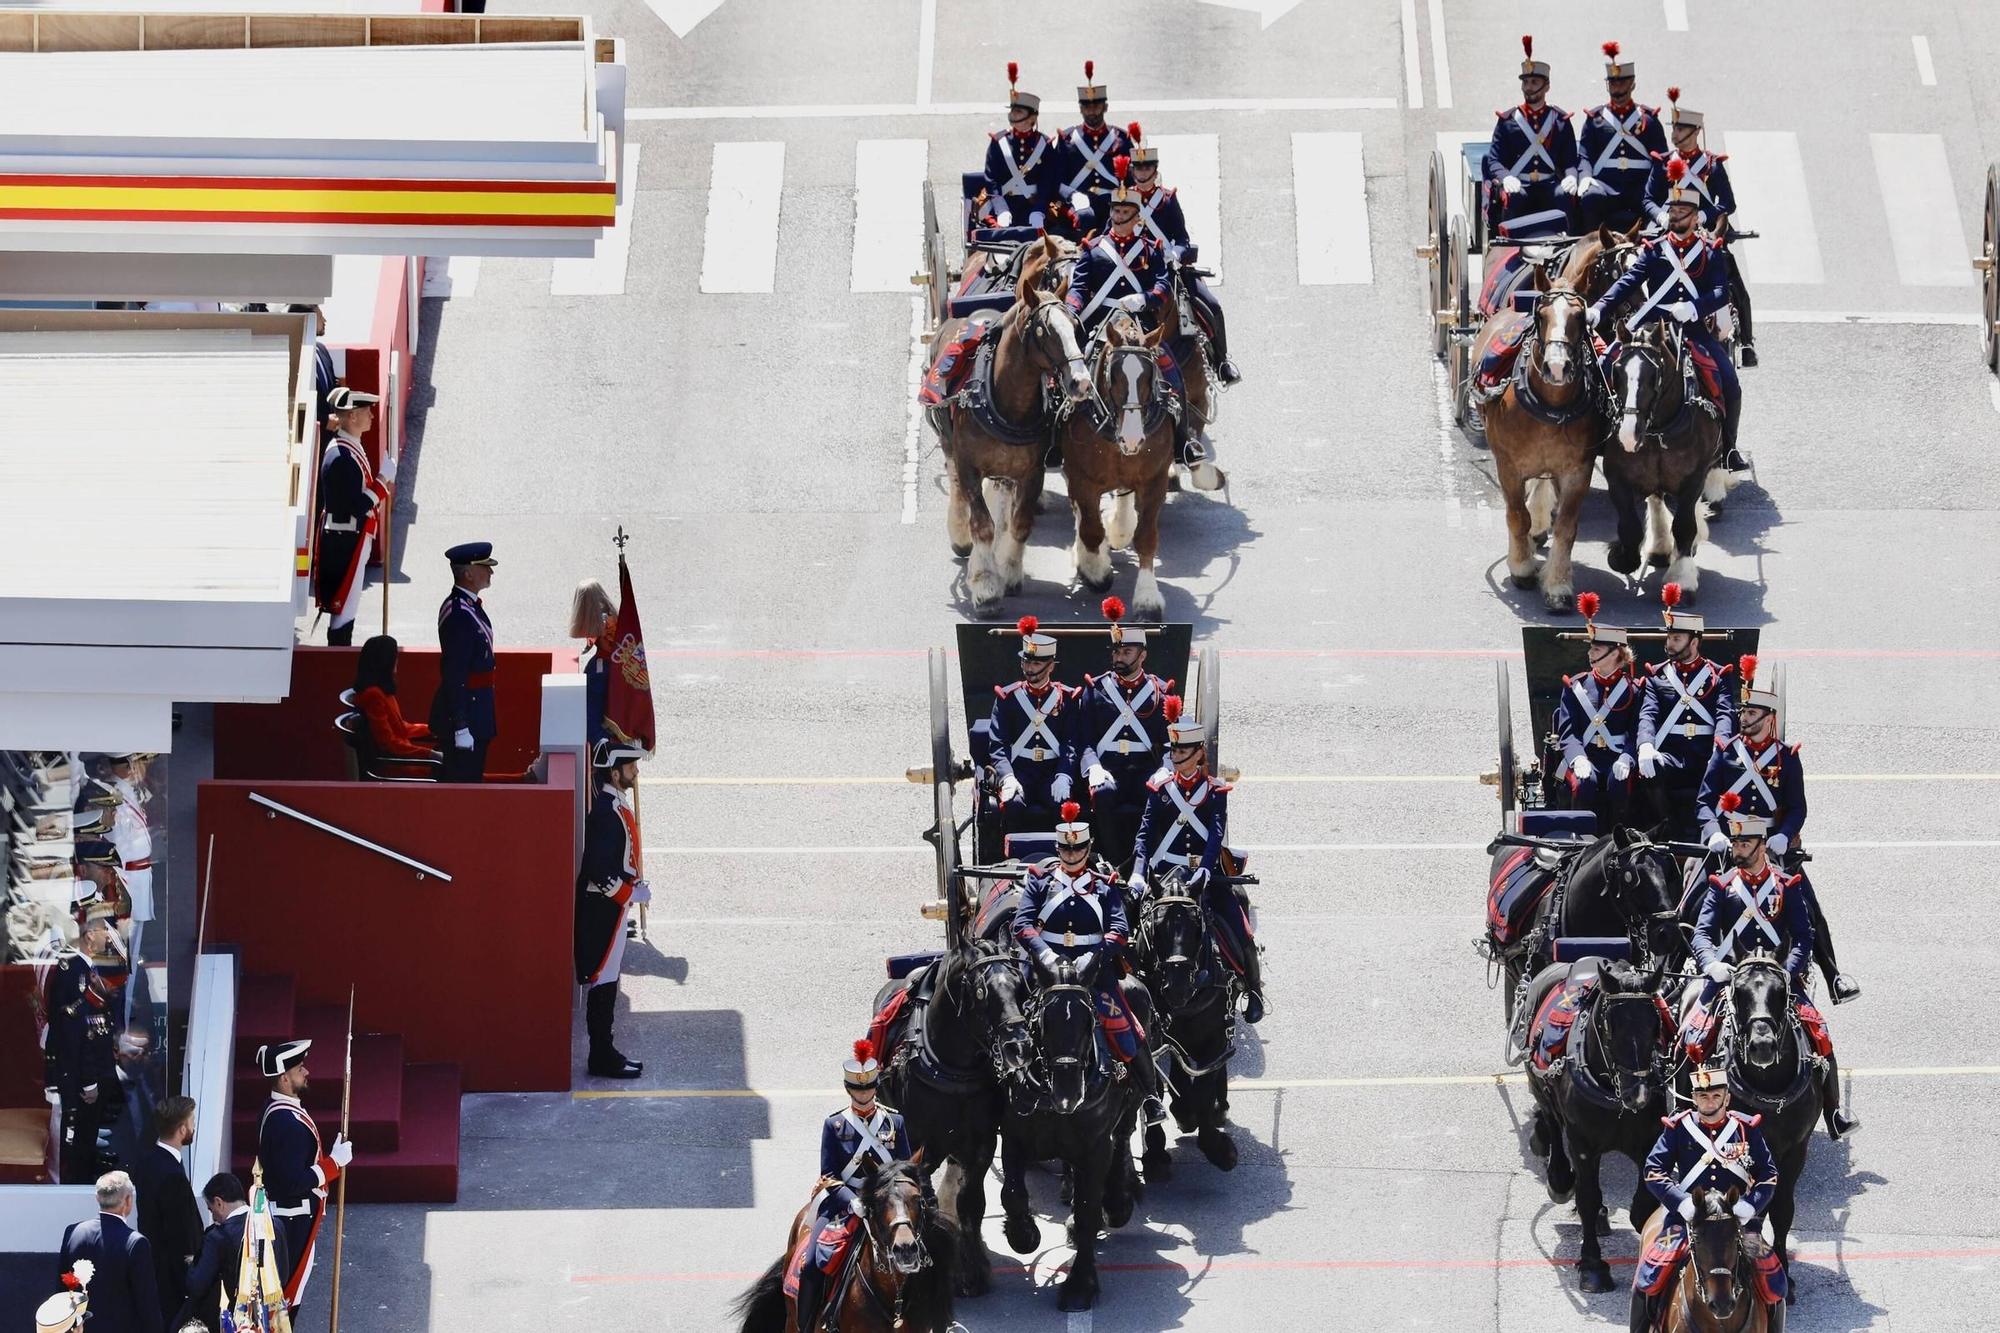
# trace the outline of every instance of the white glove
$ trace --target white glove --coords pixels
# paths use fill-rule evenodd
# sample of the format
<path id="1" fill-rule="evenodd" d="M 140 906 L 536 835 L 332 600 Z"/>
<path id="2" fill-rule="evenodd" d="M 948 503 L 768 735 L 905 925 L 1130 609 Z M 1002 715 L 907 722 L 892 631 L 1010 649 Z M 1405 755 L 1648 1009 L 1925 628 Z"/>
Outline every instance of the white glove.
<path id="1" fill-rule="evenodd" d="M 1651 742 L 1640 745 L 1638 753 L 1638 767 L 1643 777 L 1650 779 L 1655 778 L 1660 753 Z"/>
<path id="2" fill-rule="evenodd" d="M 1713 853 L 1723 853 L 1729 849 L 1730 841 L 1727 835 L 1720 830 L 1710 835 L 1706 842 L 1708 850 Z"/>
<path id="3" fill-rule="evenodd" d="M 1143 313 L 1146 308 L 1147 300 L 1143 294 L 1133 293 L 1118 299 L 1117 304 L 1124 311 L 1135 314 Z"/>
<path id="4" fill-rule="evenodd" d="M 1068 773 L 1061 773 L 1056 776 L 1052 782 L 1050 790 L 1052 798 L 1059 805 L 1068 799 L 1071 793 L 1074 781 Z"/>
<path id="5" fill-rule="evenodd" d="M 1079 191 L 1072 194 L 1069 200 L 1071 208 L 1078 213 L 1089 211 L 1089 202 L 1087 197 L 1084 193 Z"/>
<path id="6" fill-rule="evenodd" d="M 1721 984 L 1727 984 L 1732 975 L 1732 970 L 1727 963 L 1718 960 L 1708 964 L 1704 969 L 1704 975 L 1711 981 Z"/>
<path id="7" fill-rule="evenodd" d="M 1696 1211 L 1696 1205 L 1691 1196 L 1687 1196 L 1679 1204 L 1677 1210 L 1683 1220 L 1692 1222 Z"/>
<path id="8" fill-rule="evenodd" d="M 1729 307 L 1725 306 L 1717 309 L 1713 316 L 1714 325 L 1717 335 L 1726 339 L 1733 337 L 1736 329 L 1736 322 L 1733 313 Z"/>
<path id="9" fill-rule="evenodd" d="M 1612 187 L 1600 179 L 1593 177 L 1584 178 L 1579 193 L 1586 196 L 1593 195 L 1609 195 L 1614 193 Z"/>
<path id="10" fill-rule="evenodd" d="M 1025 789 L 1015 776 L 1009 775 L 1002 780 L 1000 791 L 1000 799 L 1003 804 L 1017 802 L 1023 799 Z"/>
<path id="11" fill-rule="evenodd" d="M 1697 316 L 1697 311 L 1693 303 L 1684 300 L 1665 304 L 1661 308 L 1664 312 L 1678 321 L 1685 323 L 1694 321 Z"/>
<path id="12" fill-rule="evenodd" d="M 1617 781 L 1623 781 L 1630 777 L 1633 767 L 1633 762 L 1630 756 L 1621 754 L 1617 757 L 1612 766 L 1611 773 L 1613 779 Z"/>
<path id="13" fill-rule="evenodd" d="M 1039 209 L 1029 215 L 1028 225 L 1038 230 L 1043 228 L 1046 222 L 1045 213 Z"/>
<path id="14" fill-rule="evenodd" d="M 1501 182 L 1503 192 L 1510 196 L 1520 194 L 1523 188 L 1522 183 L 1518 177 L 1513 175 L 1507 175 Z"/>
<path id="15" fill-rule="evenodd" d="M 474 744 L 473 738 L 468 728 L 460 727 L 453 734 L 453 747 L 457 749 L 472 749 Z"/>
<path id="16" fill-rule="evenodd" d="M 1739 1198 L 1732 1206 L 1732 1213 L 1740 1222 L 1749 1223 L 1756 1215 L 1756 1209 L 1745 1199 Z"/>
<path id="17" fill-rule="evenodd" d="M 629 902 L 634 905 L 649 903 L 651 898 L 650 883 L 643 878 L 634 882 Z"/>
<path id="18" fill-rule="evenodd" d="M 1595 775 L 1594 769 L 1586 757 L 1579 754 L 1571 763 L 1570 767 L 1572 772 L 1579 781 L 1588 781 L 1593 779 Z"/>
<path id="19" fill-rule="evenodd" d="M 993 220 L 996 226 L 1001 228 L 1012 227 L 1013 217 L 1009 210 L 1001 209 L 994 216 Z"/>
<path id="20" fill-rule="evenodd" d="M 1556 187 L 1556 192 L 1560 195 L 1571 196 L 1576 194 L 1579 187 L 1577 178 L 1572 175 L 1564 175 Z"/>
<path id="21" fill-rule="evenodd" d="M 350 1141 L 343 1135 L 337 1135 L 335 1142 L 329 1150 L 328 1155 L 338 1167 L 345 1169 L 351 1161 L 353 1156 L 353 1147 Z"/>
<path id="22" fill-rule="evenodd" d="M 1770 835 L 1767 841 L 1768 850 L 1772 856 L 1783 856 L 1790 846 L 1788 837 L 1782 833 L 1777 833 Z"/>
<path id="23" fill-rule="evenodd" d="M 1603 320 L 1603 311 L 1601 305 L 1593 304 L 1586 309 L 1586 325 L 1591 329 L 1596 329 Z"/>
<path id="24" fill-rule="evenodd" d="M 1129 893 L 1139 896 L 1145 892 L 1147 885 L 1146 879 L 1142 872 L 1134 870 L 1128 878 L 1127 885 Z"/>
<path id="25" fill-rule="evenodd" d="M 1092 764 L 1085 771 L 1086 784 L 1094 791 L 1109 790 L 1115 786 L 1115 780 L 1108 770 L 1100 764 Z"/>
<path id="26" fill-rule="evenodd" d="M 397 455 L 385 453 L 382 464 L 378 471 L 378 475 L 384 482 L 392 483 L 396 480 L 397 470 Z"/>

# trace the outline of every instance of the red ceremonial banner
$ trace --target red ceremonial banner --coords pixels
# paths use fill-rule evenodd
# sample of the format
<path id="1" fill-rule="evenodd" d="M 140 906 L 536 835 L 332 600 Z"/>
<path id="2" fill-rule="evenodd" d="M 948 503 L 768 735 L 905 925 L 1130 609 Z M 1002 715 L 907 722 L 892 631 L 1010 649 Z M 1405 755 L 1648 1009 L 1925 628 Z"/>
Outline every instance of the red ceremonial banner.
<path id="1" fill-rule="evenodd" d="M 656 731 L 653 700 L 640 620 L 628 567 L 621 552 L 620 559 L 620 602 L 616 620 L 615 638 L 608 661 L 605 730 L 624 741 L 635 743 L 649 753 L 655 749 Z"/>

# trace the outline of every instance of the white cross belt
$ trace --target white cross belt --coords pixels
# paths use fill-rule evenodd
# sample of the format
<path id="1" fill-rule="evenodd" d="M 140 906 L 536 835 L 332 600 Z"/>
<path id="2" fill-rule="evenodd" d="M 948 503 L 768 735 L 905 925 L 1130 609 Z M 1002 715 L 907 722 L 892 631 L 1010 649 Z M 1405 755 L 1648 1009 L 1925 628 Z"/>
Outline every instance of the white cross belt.
<path id="1" fill-rule="evenodd" d="M 1676 669 L 1670 664 L 1663 669 L 1663 675 L 1679 697 L 1658 728 L 1659 735 L 1671 734 L 1684 712 L 1691 710 L 1700 718 L 1700 723 L 1688 722 L 1685 734 L 1691 737 L 1712 734 L 1714 721 L 1711 713 L 1695 696 L 1706 689 L 1713 676 L 1712 665 L 1705 662 L 1691 682 L 1683 683 Z"/>
<path id="2" fill-rule="evenodd" d="M 1129 283 L 1133 294 L 1142 294 L 1145 288 L 1129 265 L 1134 258 L 1143 252 L 1145 237 L 1135 237 L 1132 245 L 1121 255 L 1109 236 L 1100 238 L 1095 248 L 1114 266 L 1114 272 L 1100 287 L 1081 313 L 1080 319 L 1087 322 L 1100 307 L 1114 298 L 1114 291 L 1121 281 Z"/>
<path id="3" fill-rule="evenodd" d="M 1778 886 L 1775 874 L 1766 883 L 1766 892 L 1752 893 L 1737 874 L 1731 876 L 1728 891 L 1738 900 L 1742 912 L 1728 934 L 1718 945 L 1718 953 L 1732 963 L 1737 960 L 1737 942 L 1752 925 L 1756 926 L 1766 938 L 1775 953 L 1782 947 L 1782 938 L 1766 911 L 1767 907 L 1775 911 Z"/>
<path id="4" fill-rule="evenodd" d="M 1636 107 L 1629 117 L 1621 121 L 1608 106 L 1600 109 L 1598 121 L 1611 131 L 1613 137 L 1591 166 L 1594 173 L 1610 169 L 1629 170 L 1638 169 L 1650 170 L 1651 162 L 1649 151 L 1641 141 L 1630 132 L 1634 123 L 1643 119 L 1645 111 Z M 1628 145 L 1637 157 L 1620 157 L 1619 152 Z"/>
<path id="5" fill-rule="evenodd" d="M 1109 132 L 1104 135 L 1102 147 L 1093 152 L 1088 145 L 1088 141 L 1079 128 L 1071 130 L 1068 141 L 1085 159 L 1084 164 L 1065 187 L 1065 194 L 1077 192 L 1086 180 L 1095 177 L 1115 185 L 1117 180 L 1104 161 L 1104 154 L 1109 152 L 1114 143 L 1116 136 Z"/>
<path id="6" fill-rule="evenodd" d="M 1002 157 L 1010 173 L 1010 179 L 1001 186 L 1001 194 L 1019 197 L 1030 197 L 1036 192 L 1026 179 L 1026 174 L 1037 166 L 1050 142 L 1044 136 L 1024 163 L 1017 163 L 1010 146 L 1002 144 Z"/>
<path id="7" fill-rule="evenodd" d="M 1767 815 L 1775 820 L 1781 807 L 1771 788 L 1765 781 L 1760 770 L 1763 761 L 1771 758 L 1779 746 L 1774 742 L 1756 760 L 1751 757 L 1744 741 L 1739 736 L 1734 743 L 1733 752 L 1745 771 L 1729 789 L 1729 793 L 1741 794 L 1747 789 L 1754 789 L 1755 793 L 1764 803 Z"/>
<path id="8" fill-rule="evenodd" d="M 1152 739 L 1135 711 L 1150 701 L 1154 693 L 1152 680 L 1148 677 L 1128 702 L 1113 676 L 1099 677 L 1099 693 L 1118 711 L 1118 716 L 1102 736 L 1094 748 L 1092 759 L 1114 751 L 1122 756 L 1132 753 L 1135 742 L 1140 753 L 1150 753 L 1154 748 Z"/>
<path id="9" fill-rule="evenodd" d="M 1687 259 L 1683 260 L 1675 246 L 1664 238 L 1657 245 L 1673 272 L 1654 290 L 1627 321 L 1627 327 L 1636 329 L 1641 320 L 1656 306 L 1660 304 L 1679 289 L 1684 290 L 1690 302 L 1698 299 L 1699 291 L 1689 271 L 1689 264 L 1707 253 L 1707 242 L 1699 239 L 1689 250 Z"/>
<path id="10" fill-rule="evenodd" d="M 1178 782 L 1169 781 L 1163 789 L 1177 808 L 1176 818 L 1149 859 L 1150 865 L 1172 864 L 1186 867 L 1195 857 L 1169 850 L 1174 846 L 1183 830 L 1193 835 L 1194 842 L 1205 851 L 1209 835 L 1209 831 L 1196 806 L 1207 797 L 1209 789 L 1205 781 L 1197 787 L 1192 799 L 1182 794 Z"/>
<path id="11" fill-rule="evenodd" d="M 1058 706 L 1059 692 L 1051 688 L 1048 705 L 1038 710 L 1025 690 L 1018 691 L 1020 705 L 1026 716 L 1027 726 L 1009 746 L 1010 756 L 1015 759 L 1030 758 L 1037 763 L 1060 753 L 1060 746 L 1046 722 Z"/>
<path id="12" fill-rule="evenodd" d="M 1580 740 L 1585 749 L 1596 744 L 1608 749 L 1617 749 L 1616 743 L 1607 724 L 1607 718 L 1628 690 L 1628 679 L 1621 676 L 1606 695 L 1601 708 L 1593 704 L 1584 688 L 1582 678 L 1570 682 L 1570 689 L 1585 711 L 1588 723 Z"/>
<path id="13" fill-rule="evenodd" d="M 1682 1127 L 1702 1149 L 1702 1158 L 1680 1178 L 1679 1186 L 1684 1191 L 1688 1190 L 1702 1175 L 1711 1162 L 1741 1179 L 1746 1186 L 1752 1184 L 1749 1170 L 1739 1162 L 1722 1154 L 1722 1148 L 1740 1136 L 1740 1122 L 1731 1117 L 1720 1132 L 1712 1139 L 1703 1132 L 1692 1116 L 1682 1121 Z"/>

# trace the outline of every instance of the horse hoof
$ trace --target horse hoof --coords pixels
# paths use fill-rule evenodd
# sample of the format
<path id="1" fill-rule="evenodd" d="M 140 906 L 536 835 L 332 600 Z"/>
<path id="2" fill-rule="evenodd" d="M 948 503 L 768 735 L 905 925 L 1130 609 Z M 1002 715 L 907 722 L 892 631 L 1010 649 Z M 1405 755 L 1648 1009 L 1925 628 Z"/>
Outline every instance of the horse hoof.
<path id="1" fill-rule="evenodd" d="M 991 1289 L 991 1271 L 988 1265 L 975 1265 L 970 1262 L 962 1262 L 954 1283 L 955 1294 L 962 1297 L 977 1297 L 985 1295 Z"/>
<path id="2" fill-rule="evenodd" d="M 1574 610 L 1575 595 L 1572 591 L 1550 592 L 1545 590 L 1543 599 L 1546 610 L 1555 613 L 1568 613 Z"/>
<path id="3" fill-rule="evenodd" d="M 1225 1131 L 1218 1128 L 1203 1128 L 1198 1135 L 1198 1145 L 1203 1154 L 1214 1166 L 1223 1171 L 1232 1171 L 1238 1160 L 1238 1151 L 1230 1135 Z"/>
<path id="4" fill-rule="evenodd" d="M 1098 1293 L 1098 1283 L 1094 1274 L 1073 1273 L 1060 1285 L 1058 1303 L 1059 1309 L 1065 1312 L 1088 1310 L 1094 1306 Z"/>
<path id="5" fill-rule="evenodd" d="M 1196 1132 L 1199 1123 L 1194 1111 L 1178 1099 L 1170 1101 L 1169 1109 L 1174 1122 L 1181 1133 L 1188 1134 Z"/>
<path id="6" fill-rule="evenodd" d="M 1190 479 L 1195 489 L 1203 491 L 1219 491 L 1226 485 L 1226 474 L 1212 463 L 1203 462 L 1190 469 Z"/>
<path id="7" fill-rule="evenodd" d="M 1536 586 L 1539 570 L 1532 570 L 1523 574 L 1510 574 L 1510 582 L 1518 589 L 1528 589 Z"/>
<path id="8" fill-rule="evenodd" d="M 1032 1254 L 1040 1247 L 1041 1236 L 1038 1223 L 1030 1216 L 1009 1216 L 1005 1221 L 1004 1232 L 1009 1247 L 1019 1254 Z"/>
<path id="9" fill-rule="evenodd" d="M 1579 1261 L 1578 1266 L 1580 1291 L 1597 1294 L 1608 1293 L 1614 1289 L 1608 1265 L 1601 1261 Z"/>
<path id="10" fill-rule="evenodd" d="M 1150 1185 L 1164 1184 L 1170 1180 L 1173 1172 L 1172 1158 L 1164 1147 L 1148 1149 L 1142 1156 L 1142 1164 L 1146 1183 Z"/>
<path id="11" fill-rule="evenodd" d="M 1637 570 L 1640 564 L 1640 557 L 1636 548 L 1615 543 L 1608 547 L 1606 557 L 1607 564 L 1613 571 L 1623 574 L 1630 574 Z"/>
<path id="12" fill-rule="evenodd" d="M 960 544 L 953 542 L 951 548 L 954 558 L 963 559 L 969 557 L 973 548 L 970 543 Z"/>
<path id="13" fill-rule="evenodd" d="M 1652 568 L 1664 568 L 1670 563 L 1671 557 L 1669 553 L 1654 551 L 1648 555 L 1647 562 Z"/>
<path id="14" fill-rule="evenodd" d="M 1114 573 L 1108 571 L 1101 580 L 1094 579 L 1079 569 L 1077 575 L 1079 582 L 1086 588 L 1094 592 L 1106 592 L 1111 588 L 1114 581 Z"/>
<path id="15" fill-rule="evenodd" d="M 1164 620 L 1165 610 L 1164 600 L 1154 600 L 1140 601 L 1135 598 L 1130 610 L 1132 618 L 1137 622 L 1158 623 Z"/>
<path id="16" fill-rule="evenodd" d="M 1550 1169 L 1545 1178 L 1545 1187 L 1551 1202 L 1558 1204 L 1568 1203 L 1573 1196 L 1575 1183 L 1573 1172 L 1566 1170 L 1558 1170 Z"/>

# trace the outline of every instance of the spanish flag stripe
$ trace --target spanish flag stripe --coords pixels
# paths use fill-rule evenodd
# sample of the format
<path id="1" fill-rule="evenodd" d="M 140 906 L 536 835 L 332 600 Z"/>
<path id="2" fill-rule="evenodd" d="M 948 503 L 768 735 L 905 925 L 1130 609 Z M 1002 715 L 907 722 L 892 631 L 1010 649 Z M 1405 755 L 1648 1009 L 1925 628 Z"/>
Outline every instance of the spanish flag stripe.
<path id="1" fill-rule="evenodd" d="M 472 187 L 451 193 L 417 193 L 360 189 L 243 190 L 212 188 L 169 189 L 108 187 L 29 186 L 0 188 L 0 208 L 12 213 L 38 209 L 66 209 L 119 214 L 166 212 L 199 216 L 206 213 L 233 214 L 362 215 L 569 215 L 610 223 L 616 211 L 613 195 L 521 195 Z"/>
<path id="2" fill-rule="evenodd" d="M 17 186 L 124 187 L 156 189 L 307 190 L 346 190 L 355 189 L 417 193 L 455 193 L 470 190 L 488 193 L 556 194 L 616 194 L 614 181 L 555 181 L 533 180 L 263 177 L 12 174 L 0 173 L 0 192 Z"/>
<path id="3" fill-rule="evenodd" d="M 598 215 L 494 213 L 426 213 L 218 210 L 122 209 L 19 209 L 0 204 L 0 220 L 57 220 L 127 222 L 264 223 L 476 227 L 549 227 L 594 228 L 611 226 L 615 218 L 609 209 Z"/>

